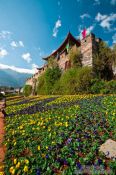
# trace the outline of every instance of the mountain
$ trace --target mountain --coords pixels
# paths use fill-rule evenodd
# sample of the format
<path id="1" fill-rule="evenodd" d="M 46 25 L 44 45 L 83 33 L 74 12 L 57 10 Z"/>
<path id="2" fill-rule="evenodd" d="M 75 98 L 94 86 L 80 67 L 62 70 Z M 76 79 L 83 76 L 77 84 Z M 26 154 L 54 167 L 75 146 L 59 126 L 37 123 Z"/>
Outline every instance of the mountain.
<path id="1" fill-rule="evenodd" d="M 31 76 L 33 76 L 31 74 L 21 73 L 19 73 L 15 71 L 8 69 L 6 69 L 2 70 L 4 69 L 0 69 L 0 86 L 5 86 L 18 87 L 22 87 L 25 83 L 26 79 Z"/>

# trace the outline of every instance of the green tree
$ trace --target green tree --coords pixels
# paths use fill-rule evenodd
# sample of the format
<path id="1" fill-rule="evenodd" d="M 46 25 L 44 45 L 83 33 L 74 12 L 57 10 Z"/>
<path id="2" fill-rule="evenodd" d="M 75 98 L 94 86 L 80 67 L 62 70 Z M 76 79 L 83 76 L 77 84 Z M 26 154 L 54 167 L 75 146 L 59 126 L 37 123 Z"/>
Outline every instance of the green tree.
<path id="1" fill-rule="evenodd" d="M 91 82 L 91 81 L 93 77 L 92 73 L 92 69 L 93 68 L 89 67 L 85 66 L 87 67 L 80 68 L 77 75 L 77 92 L 81 92 L 88 93 L 90 92 Z"/>
<path id="2" fill-rule="evenodd" d="M 53 68 L 54 66 L 54 68 L 58 66 L 58 65 L 57 61 L 55 57 L 50 57 L 48 61 L 48 66 L 49 68 Z"/>
<path id="3" fill-rule="evenodd" d="M 41 75 L 38 79 L 37 84 L 36 91 L 38 95 L 45 95 L 46 93 L 45 79 L 45 73 Z"/>
<path id="4" fill-rule="evenodd" d="M 25 96 L 27 96 L 31 95 L 32 91 L 32 86 L 30 85 L 25 85 L 23 89 L 23 92 Z"/>
<path id="5" fill-rule="evenodd" d="M 69 52 L 69 58 L 71 62 L 71 66 L 74 68 L 77 68 L 82 66 L 82 64 L 81 60 L 82 56 L 79 48 L 75 47 L 72 47 Z"/>
<path id="6" fill-rule="evenodd" d="M 92 75 L 92 69 L 89 67 L 85 67 L 81 68 L 72 68 L 63 73 L 62 77 L 61 75 L 60 84 L 61 92 L 64 94 L 73 94 L 84 93 L 82 92 L 86 93 L 87 91 L 87 94 L 90 90 Z"/>
<path id="7" fill-rule="evenodd" d="M 61 71 L 57 65 L 56 67 L 48 68 L 45 73 L 45 82 L 46 90 L 47 94 L 53 94 L 53 89 L 54 85 L 56 82 L 57 80 L 58 82 L 58 78 L 59 79 L 61 75 Z"/>
<path id="8" fill-rule="evenodd" d="M 93 72 L 95 76 L 96 77 L 101 79 L 108 80 L 112 79 L 113 75 L 112 66 L 112 61 L 114 56 L 112 50 L 103 42 L 102 41 L 99 45 L 98 49 L 96 54 L 94 54 L 93 59 Z"/>
<path id="9" fill-rule="evenodd" d="M 74 68 L 70 68 L 72 69 L 69 69 L 63 73 L 59 82 L 59 84 L 60 82 L 59 87 L 61 94 L 76 94 L 77 81 L 77 77 L 78 69 Z"/>
<path id="10" fill-rule="evenodd" d="M 58 66 L 54 67 L 48 68 L 47 69 L 44 74 L 43 74 L 38 78 L 36 91 L 38 95 L 39 94 L 43 95 L 46 94 L 53 94 L 54 92 L 54 86 L 55 84 L 59 79 L 61 75 L 61 71 Z"/>

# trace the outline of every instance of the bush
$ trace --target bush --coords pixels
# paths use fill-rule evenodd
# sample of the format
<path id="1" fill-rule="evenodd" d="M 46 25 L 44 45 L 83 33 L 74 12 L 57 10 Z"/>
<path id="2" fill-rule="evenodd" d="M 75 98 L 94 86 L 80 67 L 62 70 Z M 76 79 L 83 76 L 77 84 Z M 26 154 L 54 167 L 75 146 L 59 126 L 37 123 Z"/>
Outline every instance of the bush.
<path id="1" fill-rule="evenodd" d="M 38 95 L 45 95 L 46 93 L 45 79 L 45 74 L 42 74 L 38 79 L 36 91 Z"/>
<path id="2" fill-rule="evenodd" d="M 112 80 L 112 81 L 105 82 L 105 88 L 100 91 L 104 94 L 109 94 L 107 93 L 112 94 L 116 94 L 116 80 Z"/>
<path id="3" fill-rule="evenodd" d="M 92 68 L 90 67 L 82 67 L 84 68 L 80 68 L 78 71 L 77 78 L 77 92 L 89 93 L 90 91 L 92 76 Z"/>
<path id="4" fill-rule="evenodd" d="M 62 95 L 63 94 L 75 94 L 76 92 L 77 80 L 76 76 L 78 71 L 76 70 L 78 69 L 72 68 L 63 73 L 59 82 L 60 83 L 59 88 L 59 89 Z"/>
<path id="5" fill-rule="evenodd" d="M 97 50 L 97 52 L 98 53 L 94 54 L 93 61 L 93 72 L 95 76 L 95 77 L 106 80 L 111 80 L 113 78 L 112 63 L 113 61 L 111 60 L 114 60 L 114 56 L 115 57 L 113 52 L 104 42 L 100 42 L 99 46 Z"/>
<path id="6" fill-rule="evenodd" d="M 90 67 L 84 67 L 82 68 L 73 68 L 66 71 L 62 76 L 60 82 L 60 87 L 63 94 L 75 94 L 85 92 L 83 93 L 87 92 L 87 94 L 90 90 L 92 75 L 91 73 L 92 71 Z"/>
<path id="7" fill-rule="evenodd" d="M 0 94 L 0 100 L 2 100 L 5 96 L 1 93 Z"/>
<path id="8" fill-rule="evenodd" d="M 105 81 L 97 79 L 92 79 L 91 83 L 92 83 L 91 89 L 91 93 L 97 94 L 95 93 L 99 94 L 97 93 L 108 94 L 115 94 L 116 92 L 116 81 L 114 80 L 109 81 Z"/>
<path id="9" fill-rule="evenodd" d="M 37 89 L 37 94 L 45 95 L 46 93 L 46 95 L 53 94 L 54 92 L 54 86 L 55 84 L 59 79 L 61 75 L 61 69 L 60 71 L 59 67 L 54 67 L 52 68 L 48 68 L 45 73 L 38 78 Z"/>
<path id="10" fill-rule="evenodd" d="M 69 58 L 71 62 L 72 67 L 75 68 L 82 67 L 82 62 L 81 61 L 82 57 L 80 49 L 76 47 L 72 47 L 74 48 L 70 49 L 69 54 Z"/>
<path id="11" fill-rule="evenodd" d="M 25 85 L 24 88 L 23 92 L 25 96 L 27 96 L 31 95 L 32 91 L 32 86 L 30 85 Z"/>
<path id="12" fill-rule="evenodd" d="M 98 79 L 92 79 L 91 82 L 91 93 L 95 94 L 99 94 L 102 88 L 103 90 L 105 87 L 105 81 Z M 102 92 L 101 91 L 101 93 L 102 93 Z"/>

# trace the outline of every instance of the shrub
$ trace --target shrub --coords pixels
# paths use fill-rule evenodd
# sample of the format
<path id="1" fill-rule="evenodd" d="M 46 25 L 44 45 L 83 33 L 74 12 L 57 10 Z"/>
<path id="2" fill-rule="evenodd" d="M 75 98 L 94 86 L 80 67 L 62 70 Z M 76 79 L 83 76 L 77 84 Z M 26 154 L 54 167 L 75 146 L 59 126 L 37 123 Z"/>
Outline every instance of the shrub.
<path id="1" fill-rule="evenodd" d="M 101 80 L 96 78 L 97 79 L 92 79 L 91 82 L 91 93 L 96 94 L 100 93 L 101 89 L 104 89 L 105 87 L 105 81 Z M 101 91 L 101 93 L 102 93 L 102 92 Z"/>
<path id="2" fill-rule="evenodd" d="M 98 93 L 107 94 L 115 94 L 116 92 L 116 81 L 114 80 L 109 81 L 105 81 L 97 79 L 92 79 L 91 83 L 92 83 L 91 89 L 91 93 L 95 93 L 93 94 L 97 93 L 98 95 Z"/>
<path id="3" fill-rule="evenodd" d="M 74 68 L 72 68 L 68 70 L 62 74 L 61 78 L 59 84 L 60 82 L 60 90 L 62 93 L 63 94 L 76 94 L 77 79 L 77 75 L 76 77 L 78 70 Z"/>
<path id="4" fill-rule="evenodd" d="M 110 80 L 112 81 L 105 82 L 105 88 L 106 89 L 102 90 L 104 94 L 110 93 L 111 94 L 116 94 L 116 80 Z"/>
<path id="5" fill-rule="evenodd" d="M 58 66 L 57 67 L 49 68 L 46 70 L 45 75 L 45 79 L 46 93 L 49 94 L 53 94 L 53 89 L 54 85 L 56 82 L 57 80 L 58 82 L 58 78 L 59 79 L 61 75 L 61 71 Z"/>
<path id="6" fill-rule="evenodd" d="M 90 90 L 92 75 L 91 73 L 92 71 L 90 67 L 84 67 L 82 68 L 74 68 L 70 69 L 65 72 L 64 73 L 61 78 L 60 83 L 61 83 L 60 86 L 61 89 L 63 94 L 75 94 L 85 92 L 83 93 L 87 92 L 91 91 Z"/>
<path id="7" fill-rule="evenodd" d="M 75 47 L 72 47 L 69 52 L 69 58 L 71 62 L 72 67 L 75 68 L 81 67 L 82 65 L 81 59 L 82 57 L 81 53 L 79 49 Z"/>
<path id="8" fill-rule="evenodd" d="M 84 68 L 80 68 L 78 71 L 77 78 L 77 92 L 81 92 L 88 93 L 90 92 L 91 83 L 92 75 L 92 68 L 90 67 L 82 67 Z"/>
<path id="9" fill-rule="evenodd" d="M 46 94 L 53 94 L 54 92 L 54 85 L 59 79 L 61 75 L 61 69 L 60 71 L 59 67 L 55 67 L 51 68 L 48 68 L 45 73 L 38 78 L 37 87 L 37 94 L 45 95 Z"/>
<path id="10" fill-rule="evenodd" d="M 42 74 L 38 79 L 36 91 L 38 95 L 45 95 L 46 93 L 45 80 L 45 74 Z"/>
<path id="11" fill-rule="evenodd" d="M 25 96 L 27 96 L 31 95 L 32 91 L 32 86 L 30 85 L 25 85 L 24 88 L 23 92 Z"/>
<path id="12" fill-rule="evenodd" d="M 110 48 L 103 42 L 102 41 L 99 45 L 98 50 L 97 48 L 97 52 L 98 53 L 94 54 L 93 61 L 93 72 L 96 77 L 102 79 L 107 80 L 111 80 L 113 78 L 112 63 L 113 61 L 111 60 L 114 60 L 114 54 Z"/>
<path id="13" fill-rule="evenodd" d="M 5 96 L 1 93 L 0 94 L 0 100 L 2 100 Z"/>

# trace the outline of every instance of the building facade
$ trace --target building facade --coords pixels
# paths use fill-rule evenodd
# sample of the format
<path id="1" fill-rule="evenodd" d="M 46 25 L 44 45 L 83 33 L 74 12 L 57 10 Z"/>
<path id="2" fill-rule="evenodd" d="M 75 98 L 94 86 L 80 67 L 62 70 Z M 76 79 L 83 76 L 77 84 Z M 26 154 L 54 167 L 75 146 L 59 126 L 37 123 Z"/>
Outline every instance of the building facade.
<path id="1" fill-rule="evenodd" d="M 69 57 L 69 49 L 74 48 L 79 48 L 81 52 L 82 58 L 82 66 L 92 66 L 93 62 L 93 54 L 97 52 L 97 47 L 98 49 L 99 44 L 102 40 L 100 38 L 96 38 L 96 36 L 92 33 L 91 33 L 88 35 L 87 35 L 81 40 L 76 39 L 73 35 L 69 32 L 65 40 L 64 41 L 57 50 L 56 50 L 48 56 L 43 58 L 47 63 L 52 56 L 55 60 L 56 59 L 58 65 L 61 70 L 64 71 L 69 68 L 71 67 L 71 65 Z M 31 77 L 27 79 L 26 84 L 33 86 L 34 79 L 37 80 L 39 76 L 43 73 L 44 73 L 48 66 L 48 64 L 45 64 L 43 67 L 39 68 L 38 67 L 38 72 Z"/>

